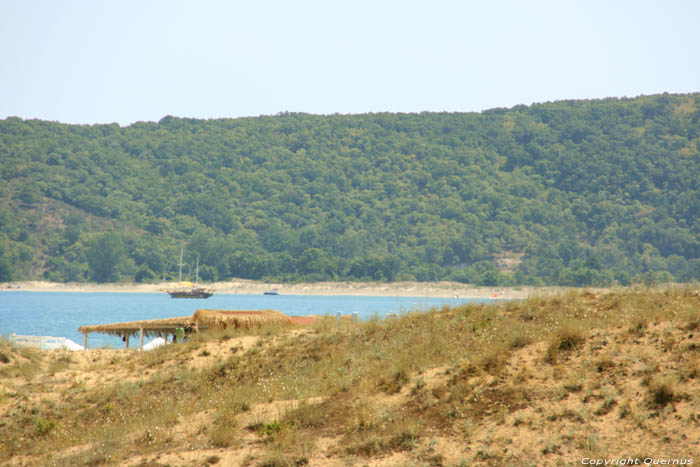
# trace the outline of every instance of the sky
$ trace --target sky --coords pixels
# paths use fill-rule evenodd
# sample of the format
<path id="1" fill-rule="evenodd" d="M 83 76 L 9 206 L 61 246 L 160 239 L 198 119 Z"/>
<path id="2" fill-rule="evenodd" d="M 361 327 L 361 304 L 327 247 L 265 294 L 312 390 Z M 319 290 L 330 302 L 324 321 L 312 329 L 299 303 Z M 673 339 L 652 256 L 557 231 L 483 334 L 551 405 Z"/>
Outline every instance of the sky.
<path id="1" fill-rule="evenodd" d="M 693 0 L 480 1 L 344 0 L 319 1 L 107 0 L 0 0 L 0 120 L 9 116 L 86 124 L 118 122 L 122 127 L 137 121 L 157 121 L 167 115 L 201 119 L 272 115 L 283 111 L 319 114 L 353 114 L 375 112 L 477 112 L 491 108 L 568 99 L 591 99 L 700 91 L 700 2 Z"/>

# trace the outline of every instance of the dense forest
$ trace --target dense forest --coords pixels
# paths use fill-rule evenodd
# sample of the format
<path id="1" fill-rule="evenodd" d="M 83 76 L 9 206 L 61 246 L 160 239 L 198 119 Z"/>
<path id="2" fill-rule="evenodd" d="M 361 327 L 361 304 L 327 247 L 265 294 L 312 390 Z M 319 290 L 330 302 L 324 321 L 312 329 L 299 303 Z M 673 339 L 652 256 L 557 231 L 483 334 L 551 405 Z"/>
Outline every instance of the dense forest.
<path id="1" fill-rule="evenodd" d="M 700 94 L 663 95 L 632 98 L 557 102 L 472 113 L 371 114 L 323 116 L 289 113 L 251 118 L 201 120 L 169 117 L 130 125 L 73 125 L 8 117 L 0 122 L 0 281 L 42 279 L 57 281 L 156 281 L 177 278 L 180 247 L 185 247 L 185 272 L 193 278 L 196 258 L 200 257 L 200 279 L 207 281 L 241 278 L 285 280 L 450 280 L 487 285 L 546 284 L 575 285 L 627 284 L 639 281 L 686 281 L 700 279 Z"/>

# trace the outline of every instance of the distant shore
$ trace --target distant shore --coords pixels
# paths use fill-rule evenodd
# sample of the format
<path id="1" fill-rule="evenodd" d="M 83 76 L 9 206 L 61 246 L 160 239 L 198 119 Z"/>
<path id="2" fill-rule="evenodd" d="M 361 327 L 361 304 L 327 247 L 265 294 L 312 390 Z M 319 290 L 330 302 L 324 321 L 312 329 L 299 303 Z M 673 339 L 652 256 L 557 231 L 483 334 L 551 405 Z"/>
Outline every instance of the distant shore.
<path id="1" fill-rule="evenodd" d="M 454 282 L 395 282 L 391 283 L 373 282 L 323 282 L 286 284 L 237 279 L 209 284 L 214 288 L 216 293 L 225 294 L 262 294 L 269 291 L 274 291 L 284 295 L 372 296 L 395 296 L 408 297 L 412 296 L 444 298 L 485 298 L 522 299 L 534 294 L 546 295 L 563 290 L 562 288 L 548 287 L 480 287 Z M 57 283 L 45 281 L 26 281 L 0 284 L 0 291 L 64 292 L 157 293 L 175 285 L 171 282 L 147 284 L 127 283 L 110 283 L 106 284 L 86 283 Z"/>

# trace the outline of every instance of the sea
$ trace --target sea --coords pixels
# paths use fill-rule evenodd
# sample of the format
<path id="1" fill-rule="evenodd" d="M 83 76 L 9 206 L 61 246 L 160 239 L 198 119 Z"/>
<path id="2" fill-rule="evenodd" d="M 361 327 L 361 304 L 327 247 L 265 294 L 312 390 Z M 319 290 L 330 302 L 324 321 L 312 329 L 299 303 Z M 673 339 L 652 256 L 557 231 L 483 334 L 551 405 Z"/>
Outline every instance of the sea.
<path id="1" fill-rule="evenodd" d="M 392 313 L 397 314 L 426 311 L 434 307 L 472 303 L 493 302 L 488 299 L 473 299 L 417 297 L 285 295 L 217 294 L 207 299 L 173 299 L 164 293 L 113 293 L 0 291 L 0 334 L 7 339 L 11 333 L 18 335 L 64 337 L 83 345 L 83 335 L 77 331 L 79 326 L 189 316 L 200 308 L 238 310 L 275 309 L 291 316 L 322 315 L 352 315 L 357 313 L 358 319 L 383 318 Z M 108 347 L 123 348 L 125 344 L 117 337 L 96 333 L 89 333 L 88 348 Z"/>

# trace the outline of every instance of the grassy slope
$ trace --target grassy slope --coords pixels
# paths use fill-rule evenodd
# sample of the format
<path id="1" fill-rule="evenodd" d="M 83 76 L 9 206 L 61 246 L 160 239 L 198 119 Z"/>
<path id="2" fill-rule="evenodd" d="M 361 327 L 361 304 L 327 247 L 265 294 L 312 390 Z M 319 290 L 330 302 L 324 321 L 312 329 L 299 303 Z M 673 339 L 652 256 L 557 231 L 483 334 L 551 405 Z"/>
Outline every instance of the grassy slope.
<path id="1" fill-rule="evenodd" d="M 599 293 L 584 291 L 497 305 L 450 308 L 367 323 L 323 321 L 308 329 L 271 327 L 206 336 L 189 343 L 144 353 L 103 350 L 77 353 L 33 352 L 3 344 L 0 348 L 0 464 L 95 465 L 114 462 L 129 465 L 353 465 L 459 465 L 465 461 L 479 465 L 540 465 L 579 464 L 583 457 L 687 458 L 700 455 L 700 294 L 689 289 L 626 289 Z"/>

